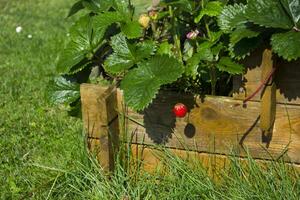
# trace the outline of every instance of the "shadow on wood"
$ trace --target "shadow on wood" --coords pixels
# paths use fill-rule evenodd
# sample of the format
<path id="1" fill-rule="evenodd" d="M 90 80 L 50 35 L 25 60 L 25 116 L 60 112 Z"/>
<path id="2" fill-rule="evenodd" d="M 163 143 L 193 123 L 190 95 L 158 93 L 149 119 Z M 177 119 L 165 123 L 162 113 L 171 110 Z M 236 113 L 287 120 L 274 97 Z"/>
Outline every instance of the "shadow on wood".
<path id="1" fill-rule="evenodd" d="M 174 105 L 178 103 L 182 103 L 186 105 L 189 111 L 195 107 L 196 105 L 195 99 L 193 95 L 183 94 L 165 91 L 161 91 L 149 106 L 144 111 L 140 113 L 143 117 L 144 126 L 149 138 L 156 144 L 166 144 L 173 137 L 173 133 L 176 126 L 176 118 L 172 110 L 173 110 Z M 189 137 L 193 137 L 194 133 L 191 132 L 191 126 L 190 126 L 184 131 Z"/>

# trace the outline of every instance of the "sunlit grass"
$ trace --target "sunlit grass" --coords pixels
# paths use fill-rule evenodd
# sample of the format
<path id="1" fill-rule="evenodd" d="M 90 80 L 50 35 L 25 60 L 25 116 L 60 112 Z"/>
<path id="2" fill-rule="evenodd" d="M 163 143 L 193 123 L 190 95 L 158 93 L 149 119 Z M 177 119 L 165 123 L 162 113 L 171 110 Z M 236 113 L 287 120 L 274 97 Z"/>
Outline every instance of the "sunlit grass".
<path id="1" fill-rule="evenodd" d="M 67 38 L 67 30 L 74 19 L 65 19 L 73 0 L 0 0 L 0 156 L 0 199 L 121 199 L 273 199 L 299 199 L 300 193 L 300 180 L 298 175 L 281 163 L 271 163 L 268 168 L 262 168 L 251 160 L 246 167 L 233 158 L 231 169 L 222 175 L 224 179 L 221 183 L 213 180 L 201 166 L 201 162 L 191 165 L 167 151 L 164 165 L 168 172 L 167 174 L 160 171 L 151 174 L 141 171 L 128 173 L 128 169 L 120 161 L 117 165 L 116 170 L 112 176 L 104 176 L 96 161 L 88 156 L 84 147 L 80 120 L 68 117 L 64 110 L 50 105 L 44 98 L 44 92 L 47 87 L 47 82 L 55 73 L 55 62 L 58 54 Z M 16 33 L 16 26 L 22 26 L 22 32 Z M 27 37 L 32 34 L 32 38 Z"/>
<path id="2" fill-rule="evenodd" d="M 48 80 L 54 73 L 54 67 L 57 54 L 62 48 L 66 35 L 66 31 L 72 21 L 64 19 L 73 0 L 65 1 L 53 0 L 49 1 L 35 0 L 27 0 L 21 1 L 13 0 L 7 1 L 0 0 L 0 82 L 0 172 L 0 199 L 17 199 L 30 190 L 56 176 L 57 174 L 31 166 L 34 162 L 61 168 L 72 168 L 75 161 L 79 159 L 81 147 L 81 124 L 80 120 L 69 118 L 64 111 L 49 105 L 43 96 Z M 17 26 L 21 26 L 22 30 L 19 34 L 15 31 Z M 27 37 L 32 34 L 32 38 Z"/>

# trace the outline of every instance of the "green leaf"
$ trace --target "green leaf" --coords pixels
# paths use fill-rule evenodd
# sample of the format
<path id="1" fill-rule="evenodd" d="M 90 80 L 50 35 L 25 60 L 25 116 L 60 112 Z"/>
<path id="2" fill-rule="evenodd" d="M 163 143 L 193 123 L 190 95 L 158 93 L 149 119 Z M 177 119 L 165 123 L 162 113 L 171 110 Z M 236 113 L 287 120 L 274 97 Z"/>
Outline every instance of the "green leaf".
<path id="1" fill-rule="evenodd" d="M 271 39 L 272 50 L 280 56 L 289 61 L 300 58 L 300 32 L 299 32 L 289 31 L 291 32 L 274 34 L 273 35 Z"/>
<path id="2" fill-rule="evenodd" d="M 88 9 L 92 11 L 97 13 L 101 12 L 106 11 L 113 6 L 113 2 L 110 0 L 83 0 L 83 5 Z"/>
<path id="3" fill-rule="evenodd" d="M 78 20 L 71 28 L 70 31 L 70 36 L 71 40 L 67 45 L 63 52 L 61 54 L 58 61 L 56 68 L 59 74 L 60 73 L 73 73 L 70 71 L 75 65 L 78 71 L 79 70 L 88 62 L 86 58 L 87 54 L 91 52 L 92 47 L 91 46 L 91 41 L 93 40 L 92 35 L 92 29 L 91 25 L 92 23 L 91 19 L 92 18 L 87 15 Z"/>
<path id="4" fill-rule="evenodd" d="M 82 1 L 83 0 L 81 0 L 79 1 L 74 4 L 73 5 L 69 11 L 67 18 L 68 17 L 69 17 L 75 14 L 84 8 Z"/>
<path id="5" fill-rule="evenodd" d="M 238 60 L 243 59 L 247 56 L 251 54 L 250 53 L 261 45 L 264 41 L 262 41 L 262 38 L 258 36 L 259 37 L 247 38 L 242 39 L 234 45 L 230 44 L 229 43 L 230 56 Z"/>
<path id="6" fill-rule="evenodd" d="M 230 42 L 233 46 L 234 45 L 240 41 L 241 40 L 245 38 L 251 38 L 256 37 L 261 33 L 253 31 L 249 29 L 244 25 L 243 25 L 241 26 L 240 26 L 236 29 L 230 34 Z"/>
<path id="7" fill-rule="evenodd" d="M 75 23 L 70 29 L 70 37 L 72 41 L 80 46 L 82 50 L 90 50 L 91 47 L 90 44 L 92 40 L 92 31 L 93 33 L 92 26 L 92 18 L 88 15 L 86 15 L 82 17 L 77 21 Z"/>
<path id="8" fill-rule="evenodd" d="M 210 33 L 210 38 L 209 39 L 212 43 L 216 43 L 218 40 L 219 42 L 219 40 L 223 34 L 223 32 L 221 31 L 213 32 L 212 30 Z"/>
<path id="9" fill-rule="evenodd" d="M 220 71 L 224 71 L 229 73 L 232 74 L 241 74 L 244 70 L 244 69 L 243 65 L 237 63 L 232 60 L 231 58 L 227 57 L 222 57 L 219 62 L 218 61 L 217 67 Z"/>
<path id="10" fill-rule="evenodd" d="M 173 44 L 168 43 L 168 41 L 163 41 L 165 42 L 160 43 L 157 53 L 159 55 L 165 55 L 174 56 L 174 54 L 172 50 L 173 48 Z"/>
<path id="11" fill-rule="evenodd" d="M 123 34 L 119 34 L 112 37 L 111 40 L 112 41 L 111 45 L 114 51 L 114 53 L 107 58 L 104 64 L 105 70 L 109 72 L 110 73 L 118 73 L 130 68 L 134 65 L 134 57 L 131 52 L 125 36 Z"/>
<path id="12" fill-rule="evenodd" d="M 250 0 L 248 3 L 246 11 L 246 15 L 249 21 L 262 26 L 275 28 L 290 29 L 293 27 L 293 23 L 290 19 L 289 16 L 284 9 L 281 4 L 278 0 Z"/>
<path id="13" fill-rule="evenodd" d="M 206 15 L 212 17 L 218 16 L 221 12 L 223 7 L 223 3 L 219 1 L 211 1 L 207 3 L 203 9 L 202 8 L 199 14 L 195 19 L 195 23 L 198 23 L 203 17 L 204 16 Z"/>
<path id="14" fill-rule="evenodd" d="M 67 105 L 75 101 L 79 98 L 80 98 L 80 94 L 79 90 L 80 86 L 78 83 L 74 82 L 70 79 L 66 77 L 60 76 L 59 77 L 55 77 L 50 83 L 47 92 L 47 96 L 51 103 L 58 104 L 65 104 Z"/>
<path id="15" fill-rule="evenodd" d="M 138 43 L 135 45 L 135 49 L 130 48 L 133 50 L 132 53 L 134 55 L 136 63 L 142 60 L 143 59 L 148 58 L 152 55 L 153 55 L 156 50 L 156 44 L 155 42 L 150 40 L 147 40 L 140 43 Z"/>
<path id="16" fill-rule="evenodd" d="M 183 57 L 183 58 L 185 61 L 189 59 L 193 56 L 194 52 L 194 48 L 190 40 L 185 40 L 184 44 Z"/>
<path id="17" fill-rule="evenodd" d="M 113 53 L 113 54 L 109 56 L 106 60 L 104 64 L 104 67 L 106 71 L 112 74 L 116 74 L 124 71 L 132 67 L 134 64 L 133 58 L 128 57 L 124 57 L 117 54 L 118 53 Z"/>
<path id="18" fill-rule="evenodd" d="M 237 26 L 241 24 L 243 24 L 247 22 L 247 18 L 245 16 L 246 5 L 242 4 L 233 4 L 235 5 L 231 5 L 225 6 L 221 13 L 219 17 L 218 23 L 222 31 L 229 32 L 232 30 Z"/>
<path id="19" fill-rule="evenodd" d="M 155 56 L 149 60 L 139 64 L 138 68 L 136 68 L 130 71 L 121 82 L 121 89 L 123 89 L 125 102 L 132 108 L 135 110 L 141 110 L 145 108 L 150 104 L 152 100 L 156 95 L 159 90 L 160 86 L 166 84 L 171 83 L 175 81 L 182 75 L 183 71 L 183 65 L 174 58 L 166 56 Z"/>
<path id="20" fill-rule="evenodd" d="M 56 69 L 58 73 L 69 73 L 71 69 L 75 66 L 77 66 L 77 69 L 85 66 L 85 64 L 89 61 L 86 59 L 86 55 L 88 52 L 85 46 L 79 43 L 75 43 L 74 41 L 71 41 L 64 50 L 59 57 L 58 64 L 57 62 Z"/>
<path id="21" fill-rule="evenodd" d="M 139 23 L 140 22 L 134 21 L 128 21 L 130 22 L 123 23 L 121 26 L 121 30 L 127 37 L 127 38 L 131 39 L 141 37 L 143 32 L 143 30 Z"/>
<path id="22" fill-rule="evenodd" d="M 186 61 L 187 66 L 186 70 L 186 74 L 190 76 L 195 76 L 200 62 L 202 61 L 206 61 L 210 62 L 214 60 L 214 55 L 211 48 L 215 44 L 207 41 L 202 43 L 198 46 L 197 53 L 193 54 L 193 56 Z"/>
<path id="23" fill-rule="evenodd" d="M 92 43 L 93 43 L 93 46 L 97 47 L 104 35 L 108 27 L 113 24 L 119 22 L 123 22 L 127 19 L 120 14 L 120 13 L 113 11 L 109 12 L 105 12 L 93 17 L 93 25 L 92 23 L 93 29 L 93 35 L 95 38 Z"/>
<path id="24" fill-rule="evenodd" d="M 113 74 L 121 72 L 130 68 L 135 64 L 136 64 L 142 60 L 151 56 L 154 52 L 156 47 L 154 42 L 150 41 L 146 41 L 142 43 L 139 43 L 135 45 L 129 44 L 126 38 L 123 34 L 119 34 L 117 35 L 112 37 L 112 44 L 111 44 L 114 51 L 114 53 L 107 58 L 104 65 L 105 69 L 110 73 L 114 73 Z"/>
<path id="25" fill-rule="evenodd" d="M 205 61 L 209 61 L 209 62 L 213 61 L 213 54 L 211 50 L 211 47 L 215 44 L 211 42 L 204 42 L 202 43 L 198 46 L 197 52 L 197 56 L 196 57 L 200 60 Z"/>
<path id="26" fill-rule="evenodd" d="M 281 2 L 286 11 L 287 11 L 292 19 L 293 19 L 294 25 L 298 27 L 299 29 L 300 27 L 300 1 L 298 0 L 281 0 Z"/>

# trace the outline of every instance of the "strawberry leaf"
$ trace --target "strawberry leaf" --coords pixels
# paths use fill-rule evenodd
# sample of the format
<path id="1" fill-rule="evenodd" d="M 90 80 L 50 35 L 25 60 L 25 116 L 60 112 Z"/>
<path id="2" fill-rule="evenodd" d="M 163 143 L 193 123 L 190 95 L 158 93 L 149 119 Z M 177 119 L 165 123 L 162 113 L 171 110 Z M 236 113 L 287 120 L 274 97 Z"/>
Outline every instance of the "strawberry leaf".
<path id="1" fill-rule="evenodd" d="M 135 110 L 142 110 L 148 106 L 159 91 L 160 86 L 166 84 L 171 83 L 175 81 L 182 75 L 183 71 L 183 64 L 179 63 L 177 59 L 165 55 L 163 56 L 156 56 L 147 61 L 140 63 L 138 67 L 128 72 L 128 73 L 122 81 L 121 84 L 121 89 L 123 89 L 125 102 L 132 108 Z"/>
<path id="2" fill-rule="evenodd" d="M 218 23 L 222 31 L 229 32 L 237 26 L 246 22 L 247 22 L 247 18 L 245 16 L 246 5 L 240 4 L 233 4 L 235 5 L 231 5 L 225 6 L 221 13 L 219 17 Z"/>
<path id="3" fill-rule="evenodd" d="M 291 32 L 274 34 L 271 39 L 272 50 L 280 56 L 289 61 L 300 58 L 300 32 L 289 31 Z"/>
<path id="4" fill-rule="evenodd" d="M 50 82 L 47 93 L 47 97 L 50 101 L 51 103 L 56 104 L 63 104 L 67 105 L 75 101 L 80 98 L 79 86 L 81 86 L 79 84 L 74 81 L 73 81 L 67 77 L 61 76 L 57 77 L 56 77 Z"/>
<path id="5" fill-rule="evenodd" d="M 240 74 L 242 73 L 244 69 L 243 65 L 237 63 L 232 60 L 231 58 L 227 57 L 222 57 L 217 65 L 217 67 L 220 71 L 224 71 L 229 73 L 232 74 Z"/>
<path id="6" fill-rule="evenodd" d="M 262 26 L 275 28 L 290 29 L 293 27 L 293 23 L 283 7 L 282 7 L 281 3 L 277 0 L 252 0 L 248 2 L 246 10 L 246 15 L 249 21 Z"/>
<path id="7" fill-rule="evenodd" d="M 137 45 L 133 45 L 129 43 L 126 39 L 125 35 L 121 34 L 117 34 L 119 35 L 114 36 L 111 38 L 112 44 L 111 44 L 114 51 L 114 53 L 109 56 L 106 60 L 104 64 L 104 66 L 107 72 L 114 74 L 125 71 L 144 59 L 150 57 L 153 53 L 155 50 L 155 43 L 154 43 L 150 41 L 146 41 L 142 43 L 138 43 Z"/>
<path id="8" fill-rule="evenodd" d="M 240 41 L 245 38 L 251 38 L 256 37 L 261 33 L 253 31 L 249 29 L 244 25 L 241 25 L 230 34 L 230 41 L 231 45 L 234 45 Z"/>
<path id="9" fill-rule="evenodd" d="M 130 21 L 126 23 L 123 23 L 121 26 L 121 31 L 125 34 L 128 39 L 130 39 L 137 38 L 142 36 L 142 31 L 143 31 L 141 26 L 140 25 L 137 21 Z"/>
<path id="10" fill-rule="evenodd" d="M 291 18 L 293 19 L 294 25 L 298 27 L 299 29 L 300 27 L 300 1 L 298 0 L 281 0 L 282 4 L 287 12 L 288 12 Z"/>
<path id="11" fill-rule="evenodd" d="M 204 8 L 200 11 L 199 15 L 194 19 L 195 23 L 198 23 L 203 17 L 204 16 L 206 15 L 212 17 L 218 16 L 221 12 L 223 7 L 223 3 L 219 1 L 211 1 L 207 3 Z"/>

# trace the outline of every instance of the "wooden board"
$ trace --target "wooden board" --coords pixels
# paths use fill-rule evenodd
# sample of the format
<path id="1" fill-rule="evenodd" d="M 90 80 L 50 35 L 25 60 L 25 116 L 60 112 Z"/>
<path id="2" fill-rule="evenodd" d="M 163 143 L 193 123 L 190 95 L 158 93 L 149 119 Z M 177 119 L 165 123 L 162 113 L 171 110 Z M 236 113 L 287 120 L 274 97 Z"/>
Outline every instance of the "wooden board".
<path id="1" fill-rule="evenodd" d="M 105 171 L 113 170 L 114 166 L 114 156 L 117 152 L 119 144 L 119 133 L 118 106 L 118 102 L 117 90 L 112 87 L 102 87 L 98 85 L 88 84 L 82 84 L 80 88 L 82 107 L 82 116 L 83 120 L 84 128 L 87 134 L 88 141 L 87 141 L 89 149 L 94 153 L 102 156 L 97 156 L 100 164 Z"/>
<path id="2" fill-rule="evenodd" d="M 277 105 L 275 121 L 272 134 L 268 141 L 263 140 L 263 136 L 262 131 L 259 126 L 261 106 L 260 102 L 248 102 L 247 107 L 242 107 L 242 101 L 231 98 L 219 97 L 213 97 L 197 98 L 192 95 L 182 94 L 171 92 L 161 92 L 149 107 L 142 112 L 138 113 L 122 108 L 122 92 L 117 89 L 112 106 L 108 105 L 111 100 L 106 101 L 100 105 L 94 98 L 99 99 L 99 92 L 106 91 L 97 87 L 101 86 L 85 84 L 82 89 L 83 116 L 85 127 L 88 132 L 90 138 L 97 139 L 101 141 L 105 145 L 106 138 L 109 139 L 107 128 L 116 135 L 121 132 L 129 137 L 124 141 L 132 140 L 134 144 L 159 145 L 163 145 L 170 148 L 186 150 L 187 149 L 202 153 L 214 153 L 223 155 L 234 154 L 242 156 L 246 156 L 248 150 L 253 158 L 266 159 L 275 159 L 283 157 L 286 161 L 300 164 L 300 106 L 279 104 Z M 179 102 L 186 104 L 189 110 L 189 114 L 184 118 L 175 118 L 172 112 L 173 106 Z M 118 123 L 114 120 L 113 127 L 107 126 L 113 118 L 119 113 L 118 119 L 123 118 L 119 115 L 125 116 L 126 129 L 121 131 L 117 128 L 113 129 Z M 106 111 L 107 117 L 101 115 L 104 109 L 100 106 L 106 106 Z M 114 117 L 111 117 L 111 112 Z"/>
<path id="3" fill-rule="evenodd" d="M 223 97 L 207 97 L 203 100 L 190 96 L 186 96 L 173 93 L 163 93 L 144 112 L 140 113 L 130 111 L 126 114 L 129 120 L 128 125 L 128 131 L 133 139 L 133 143 L 153 145 L 158 144 L 164 145 L 171 148 L 188 149 L 199 152 L 203 152 L 223 154 L 237 154 L 244 156 L 248 150 L 252 156 L 256 158 L 271 159 L 283 156 L 286 161 L 300 163 L 300 107 L 289 105 L 277 105 L 276 117 L 272 134 L 268 141 L 263 140 L 263 135 L 259 125 L 261 103 L 257 102 L 249 102 L 246 108 L 242 106 L 242 101 Z M 178 118 L 176 119 L 172 113 L 172 107 L 178 102 L 185 103 L 190 109 L 189 115 L 182 119 Z"/>
<path id="4" fill-rule="evenodd" d="M 201 164 L 202 167 L 207 170 L 208 175 L 216 179 L 220 179 L 223 171 L 228 170 L 231 164 L 231 159 L 236 159 L 240 161 L 241 165 L 247 167 L 249 162 L 249 159 L 239 158 L 231 158 L 227 156 L 216 154 L 201 153 L 176 149 L 170 149 L 170 155 L 174 155 L 184 160 L 188 163 Z M 132 154 L 136 161 L 137 160 L 142 161 L 140 165 L 144 170 L 148 172 L 153 173 L 157 170 L 162 170 L 165 166 L 163 160 L 164 152 L 144 145 L 139 145 L 133 144 L 132 146 L 131 144 Z M 265 165 L 270 164 L 270 162 L 265 160 L 255 160 L 256 163 L 262 166 Z M 300 173 L 300 165 L 295 164 L 291 165 L 287 164 L 288 166 L 292 167 Z"/>
<path id="5" fill-rule="evenodd" d="M 243 100 L 253 93 L 259 86 L 261 82 L 261 77 L 263 65 L 273 64 L 274 57 L 273 57 L 268 54 L 268 50 L 261 49 L 253 53 L 242 62 L 246 66 L 247 70 L 246 74 L 243 76 L 235 76 L 233 82 L 234 95 L 233 95 L 235 99 L 239 99 Z M 300 104 L 300 59 L 295 61 L 289 62 L 284 61 L 280 59 L 276 59 L 276 61 L 274 64 L 276 68 L 275 78 L 275 82 L 277 89 L 277 102 L 287 104 Z M 261 95 L 260 91 L 253 99 L 259 101 Z"/>

